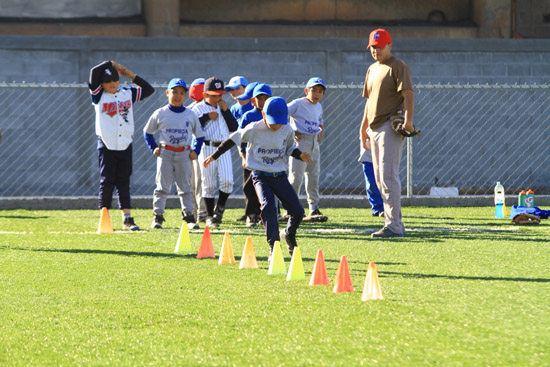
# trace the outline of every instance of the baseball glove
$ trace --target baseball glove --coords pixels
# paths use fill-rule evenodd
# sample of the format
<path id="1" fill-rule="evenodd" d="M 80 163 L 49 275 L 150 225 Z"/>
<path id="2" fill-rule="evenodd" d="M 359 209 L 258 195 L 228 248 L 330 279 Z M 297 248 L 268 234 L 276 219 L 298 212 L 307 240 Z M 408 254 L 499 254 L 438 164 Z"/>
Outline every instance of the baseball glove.
<path id="1" fill-rule="evenodd" d="M 522 213 L 515 216 L 512 220 L 512 222 L 519 225 L 532 224 L 539 224 L 540 222 L 540 218 L 534 215 L 526 213 Z"/>
<path id="2" fill-rule="evenodd" d="M 413 126 L 414 131 L 410 132 L 409 131 L 404 129 L 404 119 L 400 117 L 396 117 L 398 118 L 394 118 L 391 122 L 392 129 L 397 133 L 405 137 L 413 137 L 419 135 L 420 135 L 421 131 L 417 129 Z"/>

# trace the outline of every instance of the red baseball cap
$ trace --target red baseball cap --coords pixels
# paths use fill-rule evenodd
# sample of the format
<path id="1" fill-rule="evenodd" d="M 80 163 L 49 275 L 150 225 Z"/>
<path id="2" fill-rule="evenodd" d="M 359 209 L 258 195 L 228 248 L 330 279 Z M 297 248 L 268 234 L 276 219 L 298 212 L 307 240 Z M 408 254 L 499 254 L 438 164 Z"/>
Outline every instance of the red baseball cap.
<path id="1" fill-rule="evenodd" d="M 371 32 L 369 38 L 369 43 L 367 47 L 368 48 L 372 46 L 380 47 L 384 47 L 388 44 L 391 43 L 391 37 L 389 32 L 383 29 L 379 28 Z"/>

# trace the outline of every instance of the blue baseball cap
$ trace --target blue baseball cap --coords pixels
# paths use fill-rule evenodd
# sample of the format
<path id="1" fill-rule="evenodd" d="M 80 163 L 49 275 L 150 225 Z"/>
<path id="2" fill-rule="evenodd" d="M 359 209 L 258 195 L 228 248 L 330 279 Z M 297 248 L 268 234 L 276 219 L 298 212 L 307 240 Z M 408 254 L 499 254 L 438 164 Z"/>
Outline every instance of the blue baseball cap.
<path id="1" fill-rule="evenodd" d="M 246 86 L 245 91 L 242 95 L 238 96 L 237 99 L 242 100 L 248 100 L 252 98 L 254 89 L 259 83 L 257 82 L 252 82 Z"/>
<path id="2" fill-rule="evenodd" d="M 241 86 L 245 87 L 249 84 L 246 78 L 242 76 L 236 76 L 232 78 L 231 78 L 229 82 L 227 84 L 224 91 L 228 92 L 232 89 L 235 89 Z"/>
<path id="3" fill-rule="evenodd" d="M 312 79 L 311 77 L 307 83 L 306 88 L 309 89 L 317 85 L 321 85 L 322 86 L 326 89 L 326 85 L 323 79 L 319 77 L 313 77 Z"/>
<path id="4" fill-rule="evenodd" d="M 265 103 L 263 110 L 266 116 L 265 117 L 267 124 L 279 124 L 284 125 L 288 124 L 288 109 L 287 104 L 284 98 L 280 97 L 270 97 Z"/>
<path id="5" fill-rule="evenodd" d="M 272 92 L 270 87 L 266 84 L 262 83 L 259 83 L 253 90 L 252 98 L 253 97 L 254 98 L 260 95 L 264 94 L 269 96 L 270 97 L 272 96 Z"/>
<path id="6" fill-rule="evenodd" d="M 175 78 L 171 79 L 168 85 L 168 88 L 166 89 L 172 89 L 179 86 L 179 87 L 183 87 L 186 91 L 188 90 L 187 86 L 184 80 L 180 78 Z"/>

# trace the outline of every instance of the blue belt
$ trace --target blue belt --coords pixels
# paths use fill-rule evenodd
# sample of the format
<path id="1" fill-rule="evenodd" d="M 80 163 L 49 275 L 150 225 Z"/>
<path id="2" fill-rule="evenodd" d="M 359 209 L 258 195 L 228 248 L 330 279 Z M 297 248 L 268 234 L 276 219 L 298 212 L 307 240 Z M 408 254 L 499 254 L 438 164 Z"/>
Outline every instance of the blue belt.
<path id="1" fill-rule="evenodd" d="M 251 173 L 255 176 L 261 176 L 274 177 L 278 177 L 286 174 L 286 171 L 274 172 L 256 171 L 254 171 Z"/>

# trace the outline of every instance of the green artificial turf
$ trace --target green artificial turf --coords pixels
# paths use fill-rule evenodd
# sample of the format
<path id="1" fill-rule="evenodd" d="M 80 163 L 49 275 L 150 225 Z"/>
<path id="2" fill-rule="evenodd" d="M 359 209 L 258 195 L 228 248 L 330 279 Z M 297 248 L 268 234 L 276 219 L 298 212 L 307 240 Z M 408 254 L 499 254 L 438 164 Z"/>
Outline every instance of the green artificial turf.
<path id="1" fill-rule="evenodd" d="M 370 232 L 383 226 L 383 218 L 372 217 L 368 209 L 324 209 L 328 223 L 302 223 L 298 237 L 307 279 L 302 281 L 286 281 L 285 275 L 268 276 L 268 248 L 262 228 L 250 229 L 235 220 L 243 210 L 228 210 L 221 228 L 211 231 L 215 253 L 219 254 L 225 229 L 229 231 L 237 265 L 218 265 L 217 259 L 195 259 L 204 231 L 190 231 L 193 254 L 174 253 L 181 225 L 179 210 L 168 210 L 164 230 L 151 230 L 152 210 L 133 210 L 136 221 L 144 230 L 136 233 L 122 232 L 120 212 L 111 211 L 115 234 L 96 234 L 100 211 L 4 211 L 0 213 L 0 366 L 314 366 L 550 366 L 550 222 L 544 219 L 539 226 L 516 227 L 507 219 L 494 219 L 494 208 L 404 208 L 402 213 L 408 232 L 405 238 L 383 240 L 370 238 Z M 361 298 L 368 262 L 375 261 L 385 300 L 363 302 Z M 355 292 L 336 294 L 331 291 L 341 255 L 346 255 Z M 331 286 L 307 286 L 318 248 L 323 250 Z M 247 235 L 252 237 L 260 268 L 239 270 L 239 261 Z M 290 260 L 283 246 L 287 269 Z"/>

